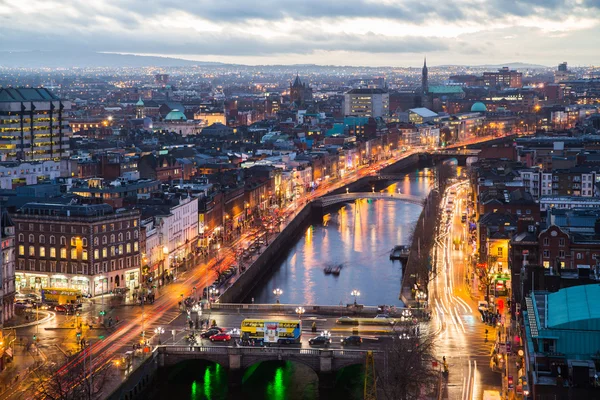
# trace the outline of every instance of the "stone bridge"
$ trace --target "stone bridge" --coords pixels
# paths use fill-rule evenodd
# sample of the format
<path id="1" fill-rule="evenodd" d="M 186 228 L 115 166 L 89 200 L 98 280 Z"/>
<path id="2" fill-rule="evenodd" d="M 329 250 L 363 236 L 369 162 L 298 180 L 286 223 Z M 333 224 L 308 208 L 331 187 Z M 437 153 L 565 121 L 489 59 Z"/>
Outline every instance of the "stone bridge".
<path id="1" fill-rule="evenodd" d="M 324 349 L 283 347 L 209 346 L 179 346 L 168 345 L 160 346 L 155 350 L 159 368 L 173 366 L 181 362 L 192 360 L 202 360 L 217 363 L 228 370 L 229 385 L 234 387 L 241 385 L 242 377 L 245 370 L 254 364 L 266 361 L 290 361 L 303 364 L 311 368 L 319 376 L 319 388 L 324 389 L 332 388 L 335 383 L 336 372 L 343 368 L 351 365 L 364 364 L 368 350 Z M 383 353 L 373 351 L 375 362 L 383 362 Z"/>
<path id="2" fill-rule="evenodd" d="M 351 192 L 342 194 L 323 196 L 313 202 L 316 206 L 324 208 L 335 204 L 347 202 L 359 199 L 378 199 L 397 200 L 422 205 L 425 199 L 424 197 L 415 196 L 399 193 L 366 192 Z"/>

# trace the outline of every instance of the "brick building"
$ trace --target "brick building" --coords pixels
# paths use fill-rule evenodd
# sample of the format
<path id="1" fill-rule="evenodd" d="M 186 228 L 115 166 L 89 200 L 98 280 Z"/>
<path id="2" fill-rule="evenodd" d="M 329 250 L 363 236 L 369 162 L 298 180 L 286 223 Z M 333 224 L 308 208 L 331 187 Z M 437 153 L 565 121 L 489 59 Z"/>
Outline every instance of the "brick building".
<path id="1" fill-rule="evenodd" d="M 37 290 L 47 287 L 55 287 L 80 289 L 83 294 L 97 295 L 108 292 L 118 287 L 127 287 L 132 289 L 138 286 L 140 277 L 139 211 L 115 212 L 111 206 L 106 204 L 82 205 L 69 205 L 38 203 L 28 203 L 11 216 L 15 227 L 16 249 L 16 284 L 18 289 L 27 288 Z"/>

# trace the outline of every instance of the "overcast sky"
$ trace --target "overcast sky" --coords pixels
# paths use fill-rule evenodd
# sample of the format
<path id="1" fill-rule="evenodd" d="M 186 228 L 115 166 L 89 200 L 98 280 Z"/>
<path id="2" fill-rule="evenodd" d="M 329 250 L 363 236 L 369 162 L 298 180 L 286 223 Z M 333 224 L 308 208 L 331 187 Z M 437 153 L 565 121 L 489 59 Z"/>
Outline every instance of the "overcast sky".
<path id="1" fill-rule="evenodd" d="M 565 61 L 572 65 L 600 64 L 600 0 L 283 0 L 0 0 L 0 50 L 82 50 L 172 56 L 196 60 L 256 64 L 290 64 L 305 63 L 347 65 L 364 65 L 419 66 L 425 54 L 430 65 L 453 64 L 497 64 L 517 61 L 549 65 Z"/>

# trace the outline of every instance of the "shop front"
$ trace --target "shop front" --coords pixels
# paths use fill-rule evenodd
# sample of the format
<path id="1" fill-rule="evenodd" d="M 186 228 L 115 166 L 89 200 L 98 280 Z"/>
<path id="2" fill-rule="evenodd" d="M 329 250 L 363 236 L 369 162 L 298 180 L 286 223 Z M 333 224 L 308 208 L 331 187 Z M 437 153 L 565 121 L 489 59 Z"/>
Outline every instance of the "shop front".
<path id="1" fill-rule="evenodd" d="M 55 288 L 69 288 L 69 280 L 66 276 L 62 275 L 54 275 L 50 276 L 50 287 Z"/>
<path id="2" fill-rule="evenodd" d="M 69 288 L 80 290 L 83 295 L 90 294 L 90 283 L 89 278 L 77 276 L 71 278 L 71 287 Z"/>
<path id="3" fill-rule="evenodd" d="M 108 278 L 104 276 L 96 276 L 94 279 L 94 290 L 93 295 L 96 296 L 109 292 Z"/>
<path id="4" fill-rule="evenodd" d="M 43 288 L 48 286 L 49 281 L 48 276 L 39 274 L 15 273 L 15 282 L 17 291 L 30 290 L 39 291 Z"/>
<path id="5" fill-rule="evenodd" d="M 139 287 L 140 281 L 140 273 L 138 269 L 133 269 L 131 270 L 125 271 L 124 275 L 125 283 L 126 287 L 130 289 L 132 292 L 135 288 Z"/>

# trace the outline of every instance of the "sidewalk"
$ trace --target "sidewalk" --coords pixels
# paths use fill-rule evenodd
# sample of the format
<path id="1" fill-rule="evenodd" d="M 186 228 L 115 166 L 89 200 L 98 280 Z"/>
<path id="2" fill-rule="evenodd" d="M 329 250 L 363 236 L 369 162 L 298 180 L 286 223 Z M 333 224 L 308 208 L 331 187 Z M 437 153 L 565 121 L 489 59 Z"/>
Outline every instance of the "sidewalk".
<path id="1" fill-rule="evenodd" d="M 9 394 L 13 386 L 18 382 L 24 381 L 32 371 L 41 366 L 42 366 L 45 360 L 40 350 L 27 350 L 27 346 L 23 345 L 19 345 L 15 341 L 14 348 L 14 353 L 12 362 L 8 363 L 3 371 L 0 372 L 0 398 L 2 398 L 6 395 Z"/>

